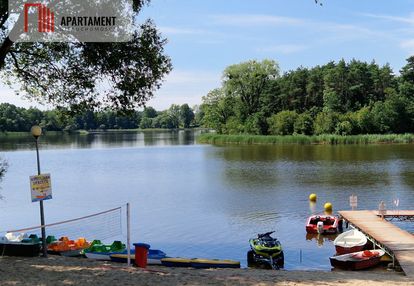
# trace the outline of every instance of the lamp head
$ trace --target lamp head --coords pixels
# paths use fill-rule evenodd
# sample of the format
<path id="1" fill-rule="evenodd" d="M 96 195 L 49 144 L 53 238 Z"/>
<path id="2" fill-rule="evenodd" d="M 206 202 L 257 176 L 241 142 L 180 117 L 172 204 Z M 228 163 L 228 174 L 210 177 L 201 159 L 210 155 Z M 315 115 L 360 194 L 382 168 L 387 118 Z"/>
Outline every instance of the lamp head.
<path id="1" fill-rule="evenodd" d="M 40 126 L 34 125 L 36 126 L 32 126 L 31 129 L 31 134 L 36 138 L 40 137 L 42 134 L 42 130 Z"/>

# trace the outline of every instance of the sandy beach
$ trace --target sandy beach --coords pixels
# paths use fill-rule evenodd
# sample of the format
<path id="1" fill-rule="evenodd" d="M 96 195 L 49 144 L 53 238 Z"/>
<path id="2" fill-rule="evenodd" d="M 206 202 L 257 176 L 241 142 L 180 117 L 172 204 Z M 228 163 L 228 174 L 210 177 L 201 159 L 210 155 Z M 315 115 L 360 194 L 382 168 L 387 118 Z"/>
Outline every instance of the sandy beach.
<path id="1" fill-rule="evenodd" d="M 51 256 L 47 258 L 28 258 L 4 257 L 0 258 L 0 285 L 166 285 L 274 285 L 298 285 L 366 285 L 414 285 L 414 283 L 401 272 L 388 271 L 380 272 L 370 271 L 352 272 L 334 271 L 330 272 L 316 271 L 278 271 L 254 269 L 213 269 L 199 270 L 188 268 L 170 268 L 159 266 L 151 266 L 145 269 L 141 269 L 134 267 L 127 267 L 123 264 L 96 261 L 85 259 Z"/>

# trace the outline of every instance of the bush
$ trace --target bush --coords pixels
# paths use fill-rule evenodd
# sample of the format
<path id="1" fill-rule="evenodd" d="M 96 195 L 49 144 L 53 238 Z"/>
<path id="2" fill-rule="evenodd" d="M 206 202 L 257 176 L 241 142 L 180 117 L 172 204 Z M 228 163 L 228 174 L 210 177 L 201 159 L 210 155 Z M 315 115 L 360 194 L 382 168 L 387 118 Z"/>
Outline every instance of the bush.
<path id="1" fill-rule="evenodd" d="M 282 111 L 272 116 L 268 119 L 269 129 L 269 133 L 273 135 L 288 135 L 293 134 L 294 130 L 294 124 L 298 116 L 298 115 L 295 111 L 291 111 L 285 110 L 287 111 Z"/>
<path id="2" fill-rule="evenodd" d="M 330 134 L 334 133 L 337 125 L 339 121 L 339 114 L 334 112 L 329 112 L 323 111 L 318 114 L 315 119 L 314 126 L 315 134 L 319 135 L 320 134 Z"/>
<path id="3" fill-rule="evenodd" d="M 227 134 L 239 134 L 243 133 L 244 129 L 244 127 L 237 117 L 233 116 L 227 120 L 227 121 L 224 127 L 224 128 L 223 132 Z"/>
<path id="4" fill-rule="evenodd" d="M 369 107 L 364 107 L 359 110 L 353 114 L 357 124 L 359 131 L 358 133 L 366 133 L 366 134 L 370 133 L 375 132 L 374 129 L 372 116 L 371 111 Z"/>
<path id="5" fill-rule="evenodd" d="M 306 113 L 301 113 L 303 114 L 299 114 L 294 124 L 294 133 L 299 134 L 308 135 L 312 135 L 314 131 L 313 128 L 313 119 L 310 114 Z"/>
<path id="6" fill-rule="evenodd" d="M 335 134 L 342 135 L 342 136 L 347 135 L 351 135 L 352 133 L 352 124 L 348 121 L 341 121 L 343 122 L 338 122 L 335 129 Z"/>
<path id="7" fill-rule="evenodd" d="M 140 126 L 138 126 L 142 129 L 145 129 L 153 127 L 152 126 L 152 119 L 147 117 L 143 117 L 140 123 Z"/>
<path id="8" fill-rule="evenodd" d="M 244 132 L 248 134 L 258 135 L 262 135 L 267 134 L 268 126 L 267 122 L 264 118 L 264 114 L 260 112 L 252 115 L 248 117 L 244 124 Z"/>

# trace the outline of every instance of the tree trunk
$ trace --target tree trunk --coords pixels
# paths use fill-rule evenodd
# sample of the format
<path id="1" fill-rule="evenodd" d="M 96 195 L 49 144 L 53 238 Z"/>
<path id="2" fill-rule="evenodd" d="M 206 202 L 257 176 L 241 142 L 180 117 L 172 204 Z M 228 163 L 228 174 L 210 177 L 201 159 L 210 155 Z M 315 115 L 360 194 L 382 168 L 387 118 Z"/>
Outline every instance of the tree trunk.
<path id="1" fill-rule="evenodd" d="M 0 48 L 0 69 L 4 67 L 5 61 L 6 56 L 10 50 L 14 42 L 8 37 L 6 37 L 2 44 Z"/>

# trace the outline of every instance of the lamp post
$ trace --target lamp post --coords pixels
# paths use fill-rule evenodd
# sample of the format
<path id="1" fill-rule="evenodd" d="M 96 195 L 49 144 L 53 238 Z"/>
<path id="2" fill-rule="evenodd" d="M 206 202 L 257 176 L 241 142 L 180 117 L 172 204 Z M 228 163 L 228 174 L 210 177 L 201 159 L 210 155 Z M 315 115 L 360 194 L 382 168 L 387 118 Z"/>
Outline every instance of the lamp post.
<path id="1" fill-rule="evenodd" d="M 43 200 L 40 200 L 40 213 L 41 225 L 42 245 L 43 257 L 47 257 L 46 233 L 45 227 L 44 212 L 43 204 Z M 36 125 L 31 128 L 31 133 L 35 139 L 36 152 L 37 156 L 37 165 L 38 175 L 40 175 L 41 174 L 40 167 L 39 153 L 38 142 L 39 137 L 42 135 L 42 128 Z"/>

